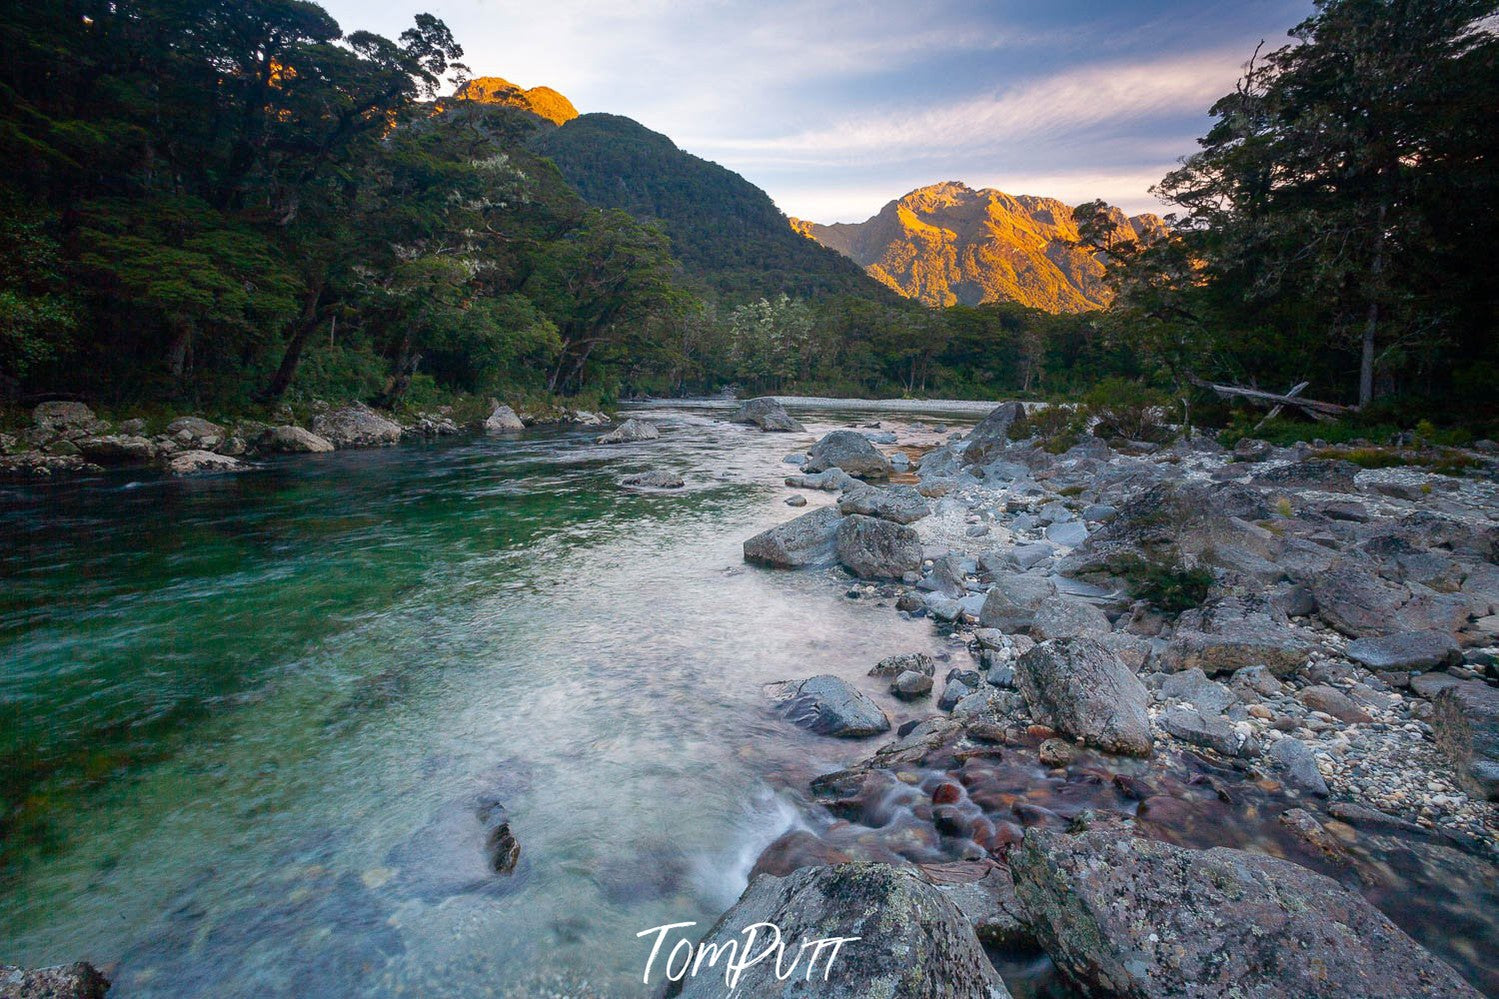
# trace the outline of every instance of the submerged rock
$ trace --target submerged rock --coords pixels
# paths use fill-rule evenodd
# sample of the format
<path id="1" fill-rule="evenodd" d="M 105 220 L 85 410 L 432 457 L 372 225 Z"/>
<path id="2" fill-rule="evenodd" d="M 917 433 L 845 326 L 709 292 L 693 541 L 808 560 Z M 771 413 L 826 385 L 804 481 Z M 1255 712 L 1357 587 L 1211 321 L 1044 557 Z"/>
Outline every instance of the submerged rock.
<path id="1" fill-rule="evenodd" d="M 933 677 L 935 670 L 935 662 L 932 657 L 923 653 L 908 653 L 885 658 L 875 665 L 867 674 L 872 677 L 895 677 L 904 672 L 912 671 Z"/>
<path id="2" fill-rule="evenodd" d="M 790 416 L 781 403 L 771 397 L 759 397 L 748 401 L 730 418 L 731 422 L 754 425 L 766 432 L 801 432 L 806 429 L 802 424 Z"/>
<path id="3" fill-rule="evenodd" d="M 743 549 L 745 561 L 781 568 L 794 568 L 832 561 L 836 533 L 843 518 L 834 507 L 821 507 L 763 532 L 744 542 Z"/>
<path id="4" fill-rule="evenodd" d="M 752 965 L 737 982 L 734 995 L 743 999 L 783 999 L 788 996 L 815 996 L 824 999 L 1008 999 L 1009 995 L 963 912 L 937 888 L 923 880 L 915 869 L 865 862 L 803 868 L 783 878 L 758 876 L 698 945 L 712 955 L 745 944 L 744 930 L 757 923 L 778 927 L 786 948 L 779 979 L 775 957 Z M 689 999 L 720 999 L 727 991 L 722 961 L 668 986 L 667 994 Z M 805 963 L 814 952 L 801 941 L 857 936 L 840 948 L 834 961 L 825 948 L 818 966 L 809 973 L 804 967 L 788 968 L 794 959 Z M 755 945 L 756 953 L 767 944 L 763 937 Z"/>
<path id="5" fill-rule="evenodd" d="M 1368 902 L 1329 879 L 1288 861 L 1226 848 L 1195 851 L 1106 831 L 1072 835 L 1032 828 L 1010 859 L 1017 897 L 1045 950 L 1070 979 L 1093 994 L 1154 999 L 1158 997 L 1237 996 L 1247 999 L 1317 999 L 1479 996 L 1453 970 L 1408 937 Z"/>
<path id="6" fill-rule="evenodd" d="M 357 405 L 333 410 L 327 413 L 317 415 L 312 421 L 312 431 L 337 448 L 351 448 L 390 445 L 400 441 L 403 429 L 397 424 L 362 405 Z"/>
<path id="7" fill-rule="evenodd" d="M 827 674 L 821 674 L 798 682 L 788 681 L 771 685 L 767 692 L 780 703 L 780 712 L 798 726 L 823 735 L 847 738 L 859 738 L 888 731 L 891 726 L 888 718 L 872 700 L 840 678 Z"/>
<path id="8" fill-rule="evenodd" d="M 863 479 L 887 479 L 893 470 L 889 461 L 862 435 L 854 431 L 838 430 L 829 433 L 812 446 L 804 469 L 811 474 L 833 468 L 840 468 L 849 475 Z"/>
<path id="9" fill-rule="evenodd" d="M 597 438 L 597 443 L 606 444 L 625 443 L 656 439 L 660 436 L 659 430 L 653 425 L 633 417 L 627 419 L 616 429 Z"/>
<path id="10" fill-rule="evenodd" d="M 886 520 L 859 515 L 844 517 L 836 530 L 836 553 L 839 562 L 863 579 L 879 579 L 898 578 L 921 567 L 923 552 L 919 537 L 912 528 Z"/>
<path id="11" fill-rule="evenodd" d="M 1135 674 L 1108 648 L 1090 638 L 1069 638 L 1043 642 L 1020 657 L 1016 665 L 1015 680 L 1036 720 L 1105 751 L 1131 755 L 1148 755 L 1152 747 L 1150 720 L 1147 710 L 1148 692 Z"/>
<path id="12" fill-rule="evenodd" d="M 68 965 L 28 970 L 13 966 L 0 965 L 0 995 L 7 999 L 104 999 L 111 983 L 93 966 L 84 961 Z"/>
<path id="13" fill-rule="evenodd" d="M 685 483 L 681 476 L 668 472 L 658 470 L 639 473 L 626 476 L 619 480 L 619 485 L 624 488 L 645 489 L 679 489 L 684 487 Z"/>

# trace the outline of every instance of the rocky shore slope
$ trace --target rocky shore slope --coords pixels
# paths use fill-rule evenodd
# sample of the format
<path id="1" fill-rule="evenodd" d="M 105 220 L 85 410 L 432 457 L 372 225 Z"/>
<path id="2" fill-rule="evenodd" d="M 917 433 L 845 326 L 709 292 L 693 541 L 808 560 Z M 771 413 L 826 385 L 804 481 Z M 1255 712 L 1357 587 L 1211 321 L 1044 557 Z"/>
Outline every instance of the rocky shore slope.
<path id="1" fill-rule="evenodd" d="M 804 792 L 804 821 L 762 854 L 743 898 L 707 938 L 710 943 L 758 917 L 868 937 L 817 995 L 1002 996 L 1005 986 L 971 968 L 977 952 L 1006 974 L 1048 962 L 1047 987 L 1089 996 L 1467 996 L 1499 993 L 1499 670 L 1499 461 L 1475 450 L 1460 477 L 1413 466 L 1367 470 L 1317 441 L 1287 449 L 1248 439 L 1231 452 L 1200 435 L 1161 445 L 1087 437 L 1058 455 L 1026 436 L 1023 408 L 1012 403 L 925 453 L 908 444 L 931 428 L 883 424 L 832 433 L 787 462 L 802 468 L 785 483 L 838 498 L 745 542 L 745 559 L 760 566 L 822 570 L 858 598 L 932 621 L 951 636 L 950 661 L 900 652 L 865 667 L 879 688 L 830 675 L 789 680 L 769 691 L 771 711 L 829 737 L 881 739 L 867 760 L 817 778 Z M 973 938 L 906 941 L 894 928 L 920 918 L 948 928 L 959 915 Z M 782 982 L 748 973 L 740 994 L 778 996 Z M 861 900 L 838 920 L 824 918 L 845 895 Z M 883 949 L 899 944 L 906 959 L 892 971 Z M 901 876 L 932 888 L 918 898 Z M 1033 972 L 1011 979 L 1033 991 Z"/>

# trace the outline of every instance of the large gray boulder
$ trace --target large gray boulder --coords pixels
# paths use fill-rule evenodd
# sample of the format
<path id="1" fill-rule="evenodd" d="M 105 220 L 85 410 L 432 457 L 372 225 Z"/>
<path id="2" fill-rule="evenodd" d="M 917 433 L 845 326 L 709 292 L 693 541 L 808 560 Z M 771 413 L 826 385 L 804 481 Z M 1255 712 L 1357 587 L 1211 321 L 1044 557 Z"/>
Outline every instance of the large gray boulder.
<path id="1" fill-rule="evenodd" d="M 520 417 L 510 406 L 498 403 L 484 422 L 483 427 L 486 432 L 492 433 L 516 431 L 524 429 L 524 424 Z"/>
<path id="2" fill-rule="evenodd" d="M 597 443 L 604 444 L 626 443 L 657 439 L 660 435 L 659 431 L 654 425 L 633 417 L 627 419 L 615 429 L 597 438 Z"/>
<path id="3" fill-rule="evenodd" d="M 104 999 L 111 983 L 93 966 L 83 961 L 72 964 L 28 970 L 13 966 L 0 965 L 0 997 L 7 999 Z"/>
<path id="4" fill-rule="evenodd" d="M 1450 968 L 1413 941 L 1368 902 L 1329 879 L 1288 861 L 1228 848 L 1195 851 L 1106 831 L 1069 835 L 1033 827 L 1010 859 L 1017 897 L 1044 949 L 1069 978 L 1090 994 L 1139 999 L 1228 996 L 1244 999 L 1388 999 L 1392 997 L 1472 997 L 1480 995 Z"/>
<path id="5" fill-rule="evenodd" d="M 1352 638 L 1379 636 L 1423 630 L 1457 631 L 1467 622 L 1471 604 L 1463 595 L 1413 591 L 1404 585 L 1383 580 L 1369 567 L 1361 564 L 1343 563 L 1335 566 L 1312 581 L 1310 587 L 1320 617 L 1329 625 Z"/>
<path id="6" fill-rule="evenodd" d="M 331 452 L 335 449 L 333 444 L 324 438 L 298 426 L 287 425 L 267 429 L 260 437 L 257 443 L 258 450 L 269 453 L 322 453 Z"/>
<path id="7" fill-rule="evenodd" d="M 190 450 L 175 454 L 166 460 L 165 467 L 168 473 L 175 476 L 184 476 L 244 471 L 252 467 L 233 457 L 200 450 Z"/>
<path id="8" fill-rule="evenodd" d="M 101 465 L 110 466 L 129 465 L 149 463 L 158 453 L 158 447 L 146 437 L 135 435 L 107 435 L 98 437 L 83 438 L 74 442 L 79 452 L 85 460 Z"/>
<path id="9" fill-rule="evenodd" d="M 893 470 L 889 461 L 861 434 L 848 430 L 837 430 L 829 433 L 812 446 L 804 470 L 810 474 L 835 467 L 858 479 L 887 479 Z"/>
<path id="10" fill-rule="evenodd" d="M 806 429 L 802 424 L 790 416 L 781 403 L 771 397 L 759 397 L 748 401 L 730 418 L 731 422 L 755 425 L 765 432 L 801 432 Z"/>
<path id="11" fill-rule="evenodd" d="M 194 416 L 176 418 L 168 424 L 165 430 L 166 434 L 185 447 L 207 450 L 213 450 L 224 440 L 225 434 L 224 428 L 203 418 Z"/>
<path id="12" fill-rule="evenodd" d="M 59 433 L 83 429 L 97 423 L 97 418 L 92 409 L 82 402 L 61 400 L 43 402 L 34 407 L 32 414 L 33 422 L 37 428 L 48 432 Z"/>
<path id="13" fill-rule="evenodd" d="M 849 489 L 837 505 L 843 514 L 857 514 L 875 517 L 903 524 L 910 524 L 930 515 L 930 507 L 926 500 L 912 485 L 897 485 L 884 488 L 869 486 L 861 486 Z"/>
<path id="14" fill-rule="evenodd" d="M 735 999 L 788 999 L 792 997 L 844 999 L 1008 999 L 1009 994 L 962 911 L 937 888 L 922 879 L 915 868 L 868 863 L 802 867 L 781 879 L 767 874 L 755 878 L 738 901 L 705 935 L 697 953 L 706 955 L 697 974 L 668 985 L 667 995 L 691 999 L 721 999 L 730 992 L 724 968 L 745 943 L 745 929 L 757 923 L 777 927 L 786 946 L 779 978 L 774 956 L 751 966 L 733 983 Z M 806 965 L 816 952 L 801 942 L 857 937 L 841 946 L 833 959 L 827 946 L 810 973 Z M 768 943 L 763 935 L 753 944 L 757 955 Z"/>
<path id="15" fill-rule="evenodd" d="M 828 674 L 820 674 L 801 681 L 786 681 L 769 685 L 767 691 L 778 703 L 780 712 L 789 720 L 801 727 L 823 735 L 847 738 L 859 738 L 888 731 L 891 726 L 888 717 L 872 700 L 842 679 Z"/>
<path id="16" fill-rule="evenodd" d="M 1112 632 L 1112 627 L 1106 615 L 1098 607 L 1081 600 L 1060 596 L 1042 602 L 1030 627 L 1030 635 L 1037 640 L 1085 636 L 1100 639 Z"/>
<path id="17" fill-rule="evenodd" d="M 967 465 L 986 465 L 1009 446 L 1009 432 L 1012 425 L 1025 419 L 1025 410 L 1020 402 L 1010 402 L 999 405 L 968 433 L 962 453 L 962 464 Z"/>
<path id="18" fill-rule="evenodd" d="M 998 629 L 1007 633 L 1027 632 L 1034 622 L 1038 610 L 1047 602 L 1057 598 L 1057 588 L 1051 580 L 1044 577 L 1014 574 L 1002 574 L 997 577 L 980 610 L 979 623 L 981 627 Z"/>
<path id="19" fill-rule="evenodd" d="M 1330 792 L 1317 764 L 1315 754 L 1302 740 L 1291 736 L 1285 736 L 1270 744 L 1267 755 L 1282 767 L 1287 785 L 1299 791 L 1326 798 Z"/>
<path id="20" fill-rule="evenodd" d="M 390 445 L 400 441 L 403 429 L 397 424 L 362 405 L 357 405 L 333 410 L 314 417 L 311 430 L 337 448 L 353 448 Z"/>
<path id="21" fill-rule="evenodd" d="M 838 561 L 862 579 L 901 578 L 905 573 L 918 570 L 922 564 L 923 549 L 918 535 L 913 528 L 886 520 L 859 515 L 844 517 L 836 530 L 835 550 Z"/>
<path id="22" fill-rule="evenodd" d="M 791 568 L 832 562 L 836 532 L 843 518 L 836 508 L 830 506 L 816 509 L 761 533 L 744 542 L 743 549 L 745 561 L 774 567 Z"/>
<path id="23" fill-rule="evenodd" d="M 1303 667 L 1320 645 L 1289 625 L 1285 614 L 1264 600 L 1243 600 L 1231 598 L 1211 602 L 1181 615 L 1170 641 L 1158 659 L 1161 671 L 1172 672 L 1200 669 L 1209 676 L 1262 665 L 1278 676 L 1290 675 Z"/>
<path id="24" fill-rule="evenodd" d="M 1356 639 L 1347 646 L 1346 653 L 1349 658 L 1374 671 L 1422 671 L 1458 665 L 1462 662 L 1462 652 L 1452 635 L 1444 631 L 1428 630 Z"/>
<path id="25" fill-rule="evenodd" d="M 1036 720 L 1099 749 L 1115 753 L 1144 756 L 1151 752 L 1152 740 L 1146 688 L 1113 651 L 1091 638 L 1070 638 L 1045 641 L 1024 654 L 1016 663 L 1015 680 Z"/>
<path id="26" fill-rule="evenodd" d="M 1308 459 L 1271 468 L 1256 476 L 1254 481 L 1259 484 L 1285 489 L 1352 493 L 1356 488 L 1355 480 L 1360 468 L 1352 462 L 1339 459 Z"/>
<path id="27" fill-rule="evenodd" d="M 1460 781 L 1475 796 L 1499 801 L 1499 689 L 1476 680 L 1452 684 L 1440 692 L 1434 700 L 1435 712 L 1432 722 L 1438 744 L 1456 763 Z"/>

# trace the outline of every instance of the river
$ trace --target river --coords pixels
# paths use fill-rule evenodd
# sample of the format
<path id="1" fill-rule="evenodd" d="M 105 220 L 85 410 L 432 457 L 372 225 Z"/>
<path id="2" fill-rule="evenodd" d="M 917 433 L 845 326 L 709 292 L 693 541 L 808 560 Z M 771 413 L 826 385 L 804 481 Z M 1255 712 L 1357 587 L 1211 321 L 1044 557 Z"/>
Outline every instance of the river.
<path id="1" fill-rule="evenodd" d="M 133 473 L 0 489 L 0 758 L 4 811 L 0 920 L 3 960 L 32 966 L 89 959 L 117 981 L 112 996 L 643 995 L 644 929 L 667 922 L 711 923 L 737 896 L 758 850 L 796 821 L 795 796 L 809 778 L 866 754 L 871 746 L 805 735 L 768 711 L 762 684 L 829 671 L 876 690 L 869 665 L 894 652 L 952 650 L 930 626 L 845 594 L 828 573 L 760 571 L 742 564 L 740 541 L 789 516 L 782 458 L 852 415 L 835 410 L 807 413 L 808 433 L 778 436 L 724 423 L 716 409 L 656 405 L 643 413 L 663 430 L 660 440 L 608 448 L 593 443 L 596 430 L 547 430 L 274 460 L 247 474 L 176 481 Z M 472 802 L 482 794 L 503 800 L 523 852 L 513 876 L 485 872 Z M 685 476 L 686 490 L 634 495 L 614 486 L 621 475 L 659 467 Z"/>

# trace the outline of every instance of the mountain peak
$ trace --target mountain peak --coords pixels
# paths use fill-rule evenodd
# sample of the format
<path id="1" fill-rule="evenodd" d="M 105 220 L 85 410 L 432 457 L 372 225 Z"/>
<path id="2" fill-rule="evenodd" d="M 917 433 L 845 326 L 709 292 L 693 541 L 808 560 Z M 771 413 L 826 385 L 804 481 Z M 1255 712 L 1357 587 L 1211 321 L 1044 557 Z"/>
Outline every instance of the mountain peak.
<path id="1" fill-rule="evenodd" d="M 578 117 L 579 113 L 569 99 L 552 88 L 541 86 L 526 89 L 497 76 L 473 78 L 458 88 L 454 95 L 456 99 L 518 107 L 529 111 L 558 125 Z"/>
<path id="2" fill-rule="evenodd" d="M 933 306 L 1011 301 L 1052 312 L 1078 312 L 1107 306 L 1109 299 L 1102 262 L 1078 243 L 1078 230 L 1069 205 L 1057 199 L 1027 195 L 1014 196 L 992 188 L 975 189 L 959 181 L 944 181 L 919 188 L 887 204 L 878 214 L 863 223 L 824 225 L 793 219 L 794 230 L 853 259 L 873 277 L 903 295 Z M 1123 239 L 1153 238 L 1165 232 L 1163 223 L 1153 214 L 1130 218 L 1116 208 L 1109 213 Z"/>

